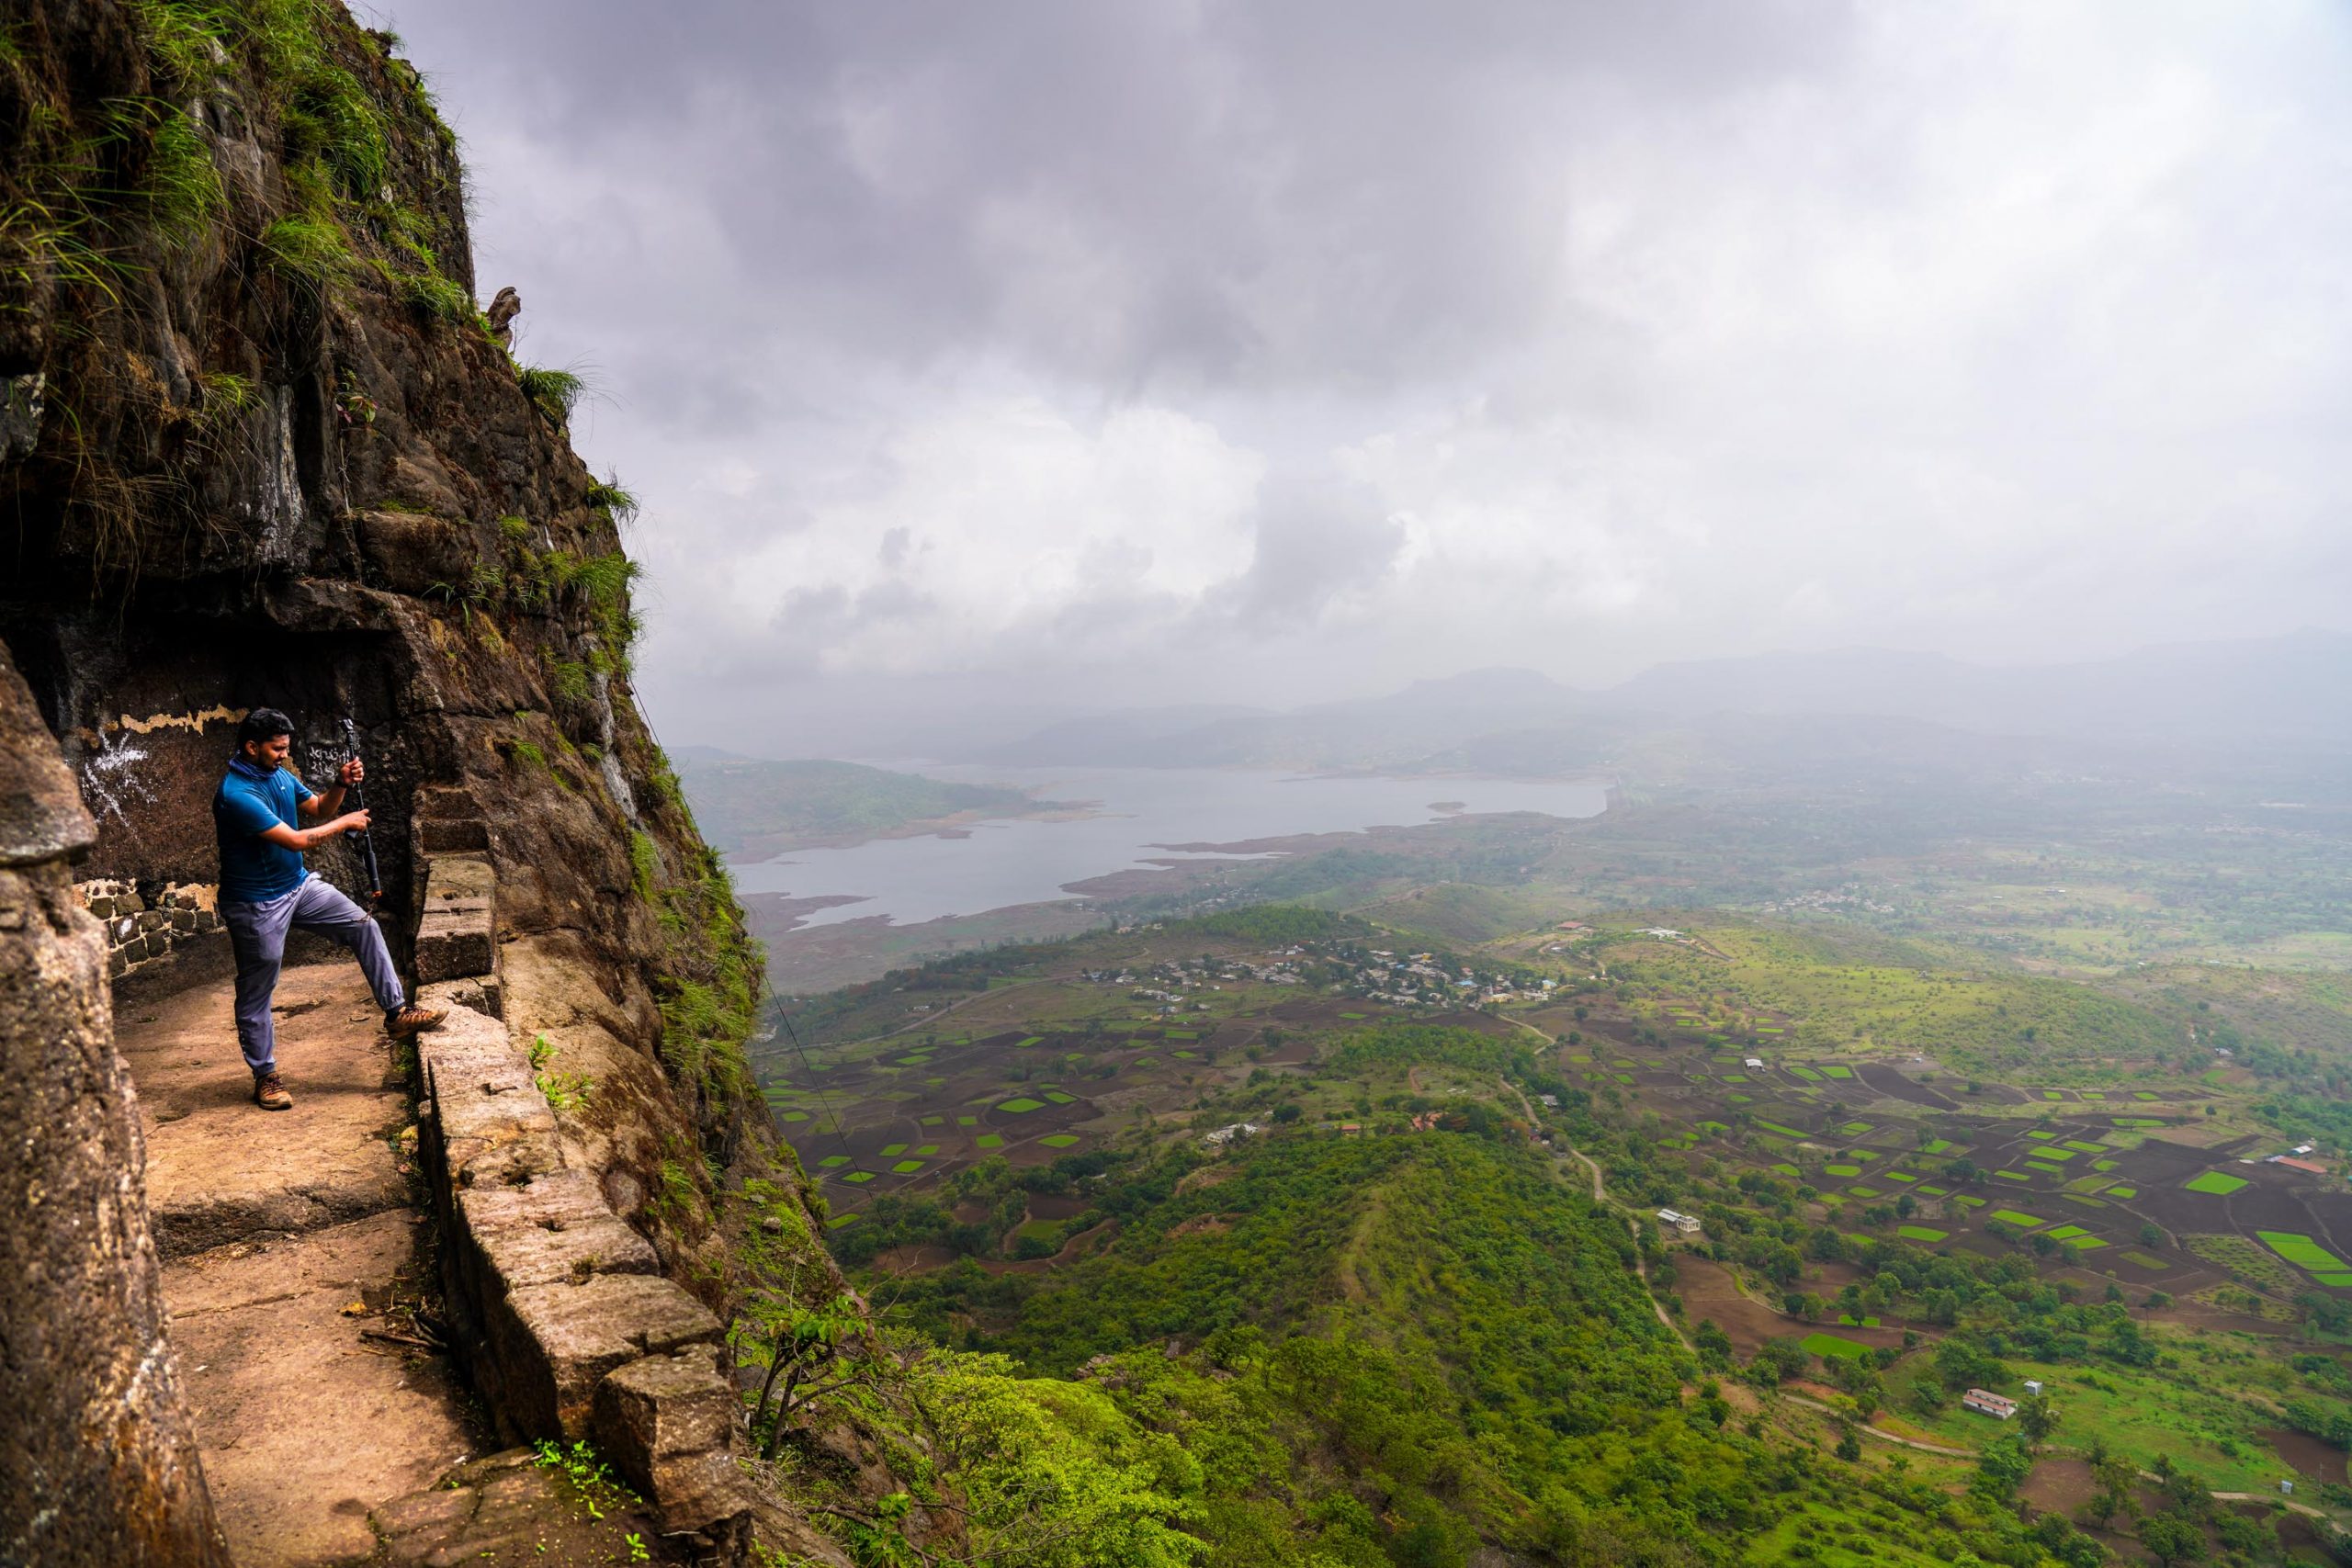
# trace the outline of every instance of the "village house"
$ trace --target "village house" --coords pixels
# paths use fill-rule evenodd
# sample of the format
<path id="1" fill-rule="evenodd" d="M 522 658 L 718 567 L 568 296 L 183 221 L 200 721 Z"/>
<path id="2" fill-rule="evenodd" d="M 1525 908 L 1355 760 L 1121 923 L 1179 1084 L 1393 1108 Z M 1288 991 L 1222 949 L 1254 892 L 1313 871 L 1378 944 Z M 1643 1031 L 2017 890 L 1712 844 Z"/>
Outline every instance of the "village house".
<path id="1" fill-rule="evenodd" d="M 2004 1420 L 2011 1419 L 2017 1414 L 2018 1404 L 2016 1401 L 2002 1395 L 1977 1388 L 1971 1388 L 1963 1394 L 1961 1402 L 1963 1407 Z"/>
<path id="2" fill-rule="evenodd" d="M 1661 1225 L 1670 1229 L 1684 1236 L 1691 1236 L 1699 1235 L 1702 1229 L 1702 1223 L 1697 1217 L 1685 1214 L 1670 1208 L 1658 1210 L 1657 1216 Z"/>

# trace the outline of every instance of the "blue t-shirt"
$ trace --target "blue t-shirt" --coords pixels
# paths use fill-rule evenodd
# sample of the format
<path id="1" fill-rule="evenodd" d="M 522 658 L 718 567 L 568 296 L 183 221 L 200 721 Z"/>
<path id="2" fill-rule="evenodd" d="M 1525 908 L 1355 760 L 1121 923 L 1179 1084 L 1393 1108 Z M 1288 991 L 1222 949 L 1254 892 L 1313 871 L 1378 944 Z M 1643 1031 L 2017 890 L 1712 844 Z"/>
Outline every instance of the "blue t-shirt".
<path id="1" fill-rule="evenodd" d="M 220 900 L 239 903 L 264 902 L 299 888 L 306 874 L 301 853 L 258 837 L 277 824 L 299 828 L 299 805 L 313 794 L 290 769 L 266 770 L 234 757 L 213 801 L 220 868 Z"/>

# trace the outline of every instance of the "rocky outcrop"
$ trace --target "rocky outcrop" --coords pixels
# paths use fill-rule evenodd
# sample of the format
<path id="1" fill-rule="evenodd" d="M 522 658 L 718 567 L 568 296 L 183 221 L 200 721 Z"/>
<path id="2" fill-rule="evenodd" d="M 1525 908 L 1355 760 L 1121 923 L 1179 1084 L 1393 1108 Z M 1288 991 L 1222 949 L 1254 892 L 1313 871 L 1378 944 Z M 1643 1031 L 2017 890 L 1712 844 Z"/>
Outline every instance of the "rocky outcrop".
<path id="1" fill-rule="evenodd" d="M 0 1561 L 17 1562 L 226 1565 L 165 1328 L 142 1180 L 144 1158 L 131 1083 L 114 1048 L 104 933 L 73 896 L 71 860 L 89 848 L 94 829 L 22 681 L 0 647 L 0 1100 L 12 1129 L 0 1155 L 0 1408 L 12 1413 L 0 1440 Z"/>
<path id="2" fill-rule="evenodd" d="M 218 49 L 158 30 L 174 7 L 41 0 L 0 64 L 0 195 L 60 217 L 20 236 L 28 263 L 0 319 L 0 378 L 41 389 L 30 436 L 0 463 L 0 626 L 99 827 L 78 875 L 86 900 L 128 912 L 122 962 L 146 987 L 222 946 L 206 919 L 216 875 L 209 801 L 239 716 L 265 703 L 294 716 L 297 772 L 322 779 L 343 757 L 338 720 L 355 718 L 368 760 L 389 933 L 426 976 L 476 970 L 492 940 L 562 1003 L 547 1017 L 567 1071 L 595 1081 L 594 1112 L 574 1128 L 605 1190 L 722 1318 L 745 1283 L 728 1241 L 727 1190 L 747 1172 L 806 1189 L 768 1124 L 741 1055 L 759 973 L 728 891 L 637 708 L 628 675 L 633 570 L 618 536 L 630 502 L 571 451 L 564 383 L 516 366 L 476 311 L 454 141 L 389 43 L 334 11 L 265 9 Z M 359 881 L 346 850 L 314 856 L 314 865 L 347 888 Z M 119 124 L 124 103 L 147 104 L 152 123 Z M 107 263 L 94 272 L 76 261 L 101 241 Z M 428 886 L 423 857 L 455 855 Z"/>
<path id="3" fill-rule="evenodd" d="M 481 1268 L 482 1374 L 497 1416 L 518 1434 L 591 1427 L 616 1367 L 665 1358 L 612 1395 L 614 1431 L 639 1478 L 716 1474 L 678 1446 L 695 1423 L 658 1406 L 765 1280 L 824 1296 L 843 1288 L 821 1248 L 822 1207 L 770 1122 L 743 1056 L 761 968 L 729 890 L 637 706 L 629 674 L 633 572 L 619 535 L 634 503 L 572 453 L 566 426 L 576 384 L 516 364 L 477 309 L 455 141 L 392 44 L 331 6 L 183 8 L 172 0 L 34 0 L 15 9 L 0 70 L 0 641 L 23 671 L 15 733 L 48 760 L 28 789 L 0 761 L 0 852 L 27 924 L 0 929 L 66 1007 L 11 992 L 4 1045 L 35 1107 L 62 1093 L 38 1071 L 70 1060 L 72 1135 L 29 1145 L 6 1191 L 79 1192 L 94 1163 L 117 1185 L 80 1245 L 120 1262 L 121 1345 L 156 1320 L 134 1128 L 108 1098 L 129 1092 L 107 1053 L 101 986 L 110 961 L 130 994 L 160 996 L 221 958 L 209 801 L 238 717 L 263 704 L 293 716 L 298 773 L 323 780 L 341 759 L 340 720 L 355 720 L 368 761 L 387 930 L 404 965 L 444 983 L 469 1020 L 419 1055 L 454 1230 Z M 200 1531 L 201 1495 L 159 1357 L 121 1386 L 105 1324 L 96 1348 L 23 1391 L 29 1431 L 101 1389 L 141 1412 L 116 1453 L 156 1487 L 144 1503 L 94 1483 L 81 1495 L 150 1530 Z M 573 1213 L 604 1239 L 583 1281 L 542 1220 Z M 541 1378 L 501 1371 L 500 1339 L 578 1348 Z M 312 864 L 348 889 L 356 866 L 337 848 Z M 73 1270 L 0 1290 L 80 1289 Z"/>

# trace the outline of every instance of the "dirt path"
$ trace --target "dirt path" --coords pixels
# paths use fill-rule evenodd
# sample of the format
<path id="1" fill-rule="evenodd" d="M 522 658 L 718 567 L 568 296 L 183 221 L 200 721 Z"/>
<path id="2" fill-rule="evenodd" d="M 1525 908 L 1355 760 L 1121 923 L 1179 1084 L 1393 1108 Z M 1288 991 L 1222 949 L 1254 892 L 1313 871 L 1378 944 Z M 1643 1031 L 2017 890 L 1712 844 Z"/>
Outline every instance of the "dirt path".
<path id="1" fill-rule="evenodd" d="M 1598 1204 L 1607 1204 L 1609 1200 L 1602 1173 L 1597 1163 L 1572 1145 L 1560 1144 L 1555 1145 L 1555 1160 L 1563 1156 L 1572 1157 L 1581 1163 L 1590 1175 L 1592 1199 Z M 1532 1126 L 1539 1123 L 1532 1104 L 1522 1091 L 1506 1078 L 1498 1077 L 1498 1081 L 1505 1090 L 1516 1098 L 1527 1121 Z M 1521 1023 L 1521 1027 L 1533 1029 Z"/>
<path id="2" fill-rule="evenodd" d="M 2210 1495 L 2215 1501 L 2244 1502 L 2256 1502 L 2278 1505 L 2292 1512 L 2335 1525 L 2335 1517 L 2316 1506 L 2290 1500 L 2274 1497 L 2268 1494 L 2215 1491 Z M 2143 1476 L 2152 1475 L 2143 1472 Z"/>
<path id="3" fill-rule="evenodd" d="M 364 1337 L 391 1327 L 382 1314 L 398 1300 L 413 1300 L 428 1270 L 417 1247 L 420 1228 L 392 1139 L 412 1114 L 376 1010 L 356 970 L 346 962 L 286 970 L 277 991 L 278 1066 L 297 1103 L 289 1112 L 258 1110 L 234 1038 L 227 981 L 120 1008 L 118 1042 L 139 1089 L 153 1212 L 174 1345 L 194 1410 L 208 1482 L 240 1568 L 334 1562 L 373 1551 L 368 1509 L 429 1485 L 447 1468 L 480 1450 L 447 1362 Z"/>
<path id="4" fill-rule="evenodd" d="M 1858 1433 L 1892 1444 L 1940 1456 L 1973 1460 L 1978 1457 L 1975 1450 L 1905 1438 L 1866 1423 L 1851 1423 Z M 1790 1403 L 1804 1406 L 1834 1417 L 1850 1420 L 1844 1413 L 1817 1399 L 1783 1390 L 1781 1397 Z"/>
<path id="5" fill-rule="evenodd" d="M 1688 1349 L 1690 1342 L 1650 1286 L 1645 1261 L 1637 1251 L 1634 1269 L 1645 1288 L 1645 1293 L 1658 1321 Z M 1591 1177 L 1593 1202 L 1606 1207 L 1609 1202 L 1601 1172 L 1596 1162 L 1570 1145 L 1555 1145 L 1553 1173 L 1555 1179 L 1559 1176 L 1558 1162 L 1563 1154 L 1582 1163 Z M 1498 1076 L 1498 1081 L 1504 1089 L 1517 1099 L 1531 1126 L 1538 1122 L 1532 1105 L 1516 1085 Z M 1631 1215 L 1623 1216 L 1630 1231 L 1637 1231 L 1636 1221 Z M 1522 1023 L 1521 1027 L 1533 1029 Z"/>

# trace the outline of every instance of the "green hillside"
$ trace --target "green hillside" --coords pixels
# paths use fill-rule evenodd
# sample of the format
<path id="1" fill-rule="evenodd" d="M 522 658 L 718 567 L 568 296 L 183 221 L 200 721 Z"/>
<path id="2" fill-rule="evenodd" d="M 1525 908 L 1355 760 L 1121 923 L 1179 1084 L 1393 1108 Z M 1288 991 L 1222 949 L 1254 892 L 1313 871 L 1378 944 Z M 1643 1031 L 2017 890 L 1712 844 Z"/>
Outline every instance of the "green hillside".
<path id="1" fill-rule="evenodd" d="M 1463 1562 L 1484 1539 L 1547 1561 L 1727 1561 L 1715 1531 L 1769 1532 L 1792 1503 L 1786 1452 L 1721 1427 L 1718 1407 L 1682 1397 L 1695 1365 L 1656 1316 L 1630 1267 L 1634 1246 L 1622 1223 L 1562 1188 L 1517 1134 L 1491 1122 L 1489 1134 L 1409 1140 L 1268 1139 L 1240 1151 L 1225 1180 L 1177 1192 L 1174 1178 L 1200 1163 L 1187 1153 L 1115 1189 L 1126 1228 L 1106 1253 L 1050 1275 L 989 1275 L 971 1263 L 903 1284 L 897 1313 L 935 1337 L 1011 1352 L 1034 1371 L 1082 1376 L 1091 1362 L 1178 1338 L 1204 1342 L 1203 1356 L 1157 1372 L 1150 1404 L 1164 1411 L 1214 1393 L 1227 1435 L 1255 1456 L 1206 1518 L 1216 1562 Z"/>

